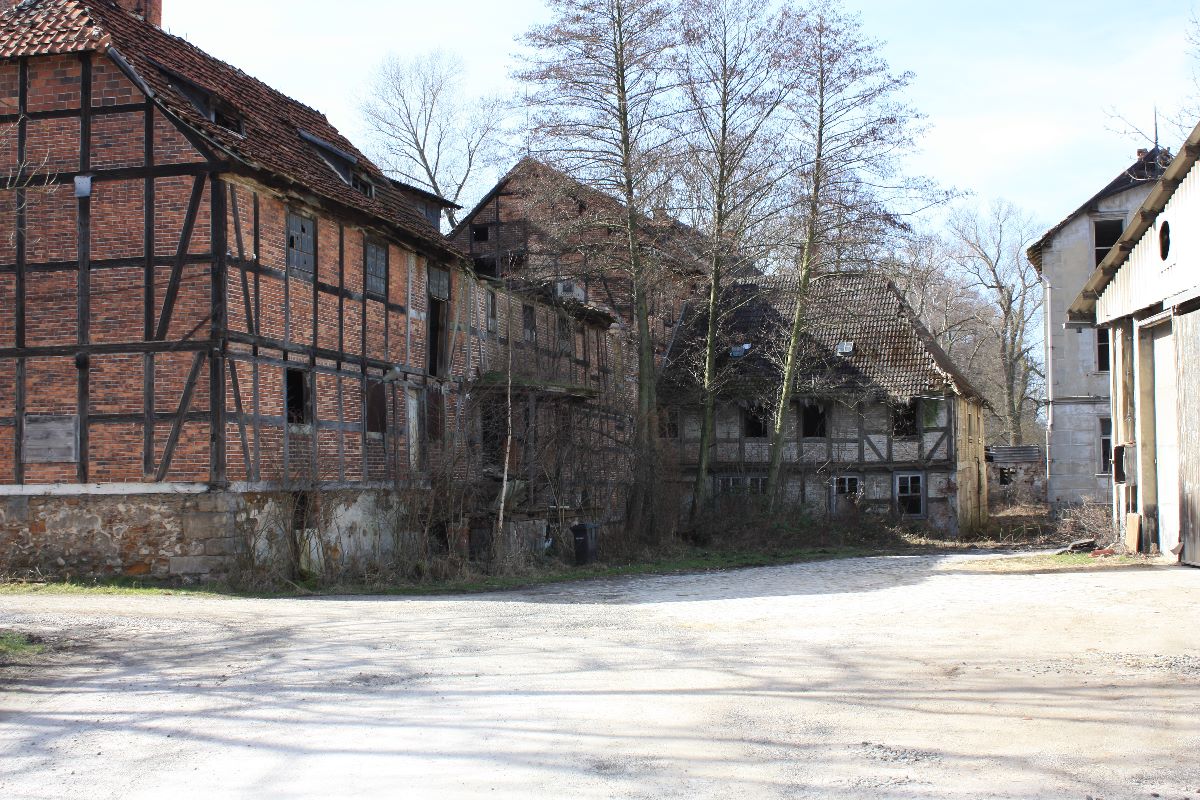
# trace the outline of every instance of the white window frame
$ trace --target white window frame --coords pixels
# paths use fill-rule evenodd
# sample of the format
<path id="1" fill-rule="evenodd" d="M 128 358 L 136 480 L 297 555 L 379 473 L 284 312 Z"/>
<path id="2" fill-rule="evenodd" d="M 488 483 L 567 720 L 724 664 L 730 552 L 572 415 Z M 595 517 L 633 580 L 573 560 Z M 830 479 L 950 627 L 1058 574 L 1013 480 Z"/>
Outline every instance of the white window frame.
<path id="1" fill-rule="evenodd" d="M 843 473 L 833 477 L 831 481 L 831 492 L 832 508 L 835 512 L 840 510 L 841 498 L 853 498 L 852 502 L 856 505 L 865 495 L 865 477 L 859 473 Z M 856 488 L 854 492 L 841 492 L 843 483 L 851 480 L 856 481 Z"/>
<path id="2" fill-rule="evenodd" d="M 893 479 L 893 493 L 896 510 L 901 517 L 912 519 L 919 519 L 927 517 L 927 492 L 926 473 L 918 471 L 894 472 Z M 917 478 L 920 482 L 920 512 L 916 514 L 906 513 L 901 510 L 901 501 L 900 486 L 902 479 L 910 479 Z"/>
<path id="3" fill-rule="evenodd" d="M 1097 417 L 1096 427 L 1097 439 L 1097 477 L 1108 477 L 1113 474 L 1112 465 L 1113 430 L 1111 416 Z M 1104 430 L 1105 420 L 1109 425 L 1109 432 L 1105 435 Z M 1103 469 L 1106 459 L 1108 463 L 1108 470 Z"/>

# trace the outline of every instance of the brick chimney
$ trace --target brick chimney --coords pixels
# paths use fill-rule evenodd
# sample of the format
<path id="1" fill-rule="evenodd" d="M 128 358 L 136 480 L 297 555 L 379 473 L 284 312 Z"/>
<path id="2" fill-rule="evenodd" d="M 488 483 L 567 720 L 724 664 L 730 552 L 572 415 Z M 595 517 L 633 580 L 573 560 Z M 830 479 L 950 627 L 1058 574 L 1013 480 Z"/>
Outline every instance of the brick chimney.
<path id="1" fill-rule="evenodd" d="M 116 0 L 117 4 L 154 25 L 161 27 L 162 23 L 162 0 Z"/>

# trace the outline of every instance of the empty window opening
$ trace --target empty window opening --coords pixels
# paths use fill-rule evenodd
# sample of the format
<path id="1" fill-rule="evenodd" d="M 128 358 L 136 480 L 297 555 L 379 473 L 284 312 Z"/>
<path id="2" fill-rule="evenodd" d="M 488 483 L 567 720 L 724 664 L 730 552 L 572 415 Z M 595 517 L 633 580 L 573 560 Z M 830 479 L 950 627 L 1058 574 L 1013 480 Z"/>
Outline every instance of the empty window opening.
<path id="1" fill-rule="evenodd" d="M 290 212 L 287 216 L 287 266 L 289 274 L 308 282 L 313 282 L 315 270 L 315 222 L 313 218 Z"/>
<path id="2" fill-rule="evenodd" d="M 188 79 L 159 66 L 169 79 L 171 87 L 188 100 L 202 117 L 217 125 L 240 135 L 244 133 L 244 123 L 242 114 L 233 104 L 211 91 L 202 87 Z"/>
<path id="3" fill-rule="evenodd" d="M 1110 352 L 1110 342 L 1108 330 L 1103 329 L 1096 329 L 1096 349 L 1097 371 L 1101 373 L 1106 373 L 1110 371 L 1111 367 Z"/>
<path id="4" fill-rule="evenodd" d="M 430 267 L 427 272 L 428 311 L 427 316 L 427 372 L 432 375 L 443 376 L 447 361 L 446 355 L 449 345 L 447 340 L 448 302 L 450 298 L 450 275 L 448 271 L 440 268 Z"/>
<path id="5" fill-rule="evenodd" d="M 573 352 L 574 348 L 574 329 L 570 318 L 566 317 L 560 316 L 557 323 L 558 331 L 558 338 L 560 349 L 563 353 L 569 354 Z"/>
<path id="6" fill-rule="evenodd" d="M 383 244 L 376 242 L 367 242 L 365 249 L 365 284 L 366 294 L 383 299 L 387 297 L 388 261 L 388 248 Z"/>
<path id="7" fill-rule="evenodd" d="M 523 337 L 526 342 L 532 343 L 536 343 L 537 339 L 537 331 L 536 310 L 534 306 L 527 304 L 522 307 L 523 330 Z"/>
<path id="8" fill-rule="evenodd" d="M 478 276 L 487 277 L 499 277 L 497 266 L 497 259 L 493 256 L 481 256 L 473 258 L 474 270 Z"/>
<path id="9" fill-rule="evenodd" d="M 490 238 L 491 229 L 489 225 L 484 224 L 482 225 L 472 225 L 470 229 L 471 241 L 476 242 L 488 242 Z"/>
<path id="10" fill-rule="evenodd" d="M 427 371 L 430 375 L 441 376 L 444 365 L 443 352 L 445 345 L 446 328 L 445 324 L 446 310 L 446 302 L 430 297 L 428 301 L 427 327 L 428 335 L 427 346 Z"/>
<path id="11" fill-rule="evenodd" d="M 1099 421 L 1099 474 L 1110 474 L 1112 469 L 1112 423 L 1111 418 L 1101 418 Z"/>
<path id="12" fill-rule="evenodd" d="M 1013 485 L 1016 474 L 1016 469 L 1012 467 L 1000 467 L 998 471 L 998 483 L 1002 486 L 1008 486 Z"/>
<path id="13" fill-rule="evenodd" d="M 484 403 L 481 408 L 481 455 L 483 464 L 490 466 L 502 466 L 505 443 L 507 439 L 507 406 L 503 401 L 493 400 Z"/>
<path id="14" fill-rule="evenodd" d="M 1169 257 L 1171 244 L 1170 227 L 1169 222 L 1165 221 L 1160 225 L 1159 236 L 1160 258 L 1165 261 Z"/>
<path id="15" fill-rule="evenodd" d="M 289 424 L 304 425 L 311 423 L 311 406 L 310 387 L 307 370 L 288 367 L 285 371 L 285 393 L 286 419 Z"/>
<path id="16" fill-rule="evenodd" d="M 660 438 L 676 440 L 680 438 L 680 418 L 678 409 L 670 408 L 664 408 L 659 411 L 659 420 Z"/>
<path id="17" fill-rule="evenodd" d="M 896 476 L 896 498 L 898 511 L 902 516 L 915 517 L 924 515 L 923 474 L 902 474 Z"/>
<path id="18" fill-rule="evenodd" d="M 746 438 L 767 438 L 769 426 L 768 423 L 766 410 L 760 407 L 743 409 L 743 433 Z"/>
<path id="19" fill-rule="evenodd" d="M 387 432 L 388 412 L 387 394 L 386 385 L 381 382 L 373 382 L 368 386 L 367 395 L 366 431 L 372 434 L 383 434 Z"/>
<path id="20" fill-rule="evenodd" d="M 318 154 L 343 182 L 368 197 L 375 197 L 375 185 L 360 168 L 358 157 L 352 153 L 305 131 L 299 131 L 300 137 L 314 146 Z"/>
<path id="21" fill-rule="evenodd" d="M 1099 265 L 1119 239 L 1124 229 L 1124 219 L 1103 219 L 1094 221 L 1095 264 Z"/>
<path id="22" fill-rule="evenodd" d="M 856 497 L 861 493 L 862 489 L 861 479 L 857 476 L 839 476 L 835 478 L 835 493 L 841 497 Z"/>
<path id="23" fill-rule="evenodd" d="M 893 435 L 897 437 L 916 437 L 918 433 L 918 400 L 913 400 L 906 404 L 892 407 Z"/>
<path id="24" fill-rule="evenodd" d="M 807 438 L 825 438 L 827 434 L 827 416 L 825 407 L 818 403 L 809 402 L 801 405 L 801 419 L 802 437 Z"/>

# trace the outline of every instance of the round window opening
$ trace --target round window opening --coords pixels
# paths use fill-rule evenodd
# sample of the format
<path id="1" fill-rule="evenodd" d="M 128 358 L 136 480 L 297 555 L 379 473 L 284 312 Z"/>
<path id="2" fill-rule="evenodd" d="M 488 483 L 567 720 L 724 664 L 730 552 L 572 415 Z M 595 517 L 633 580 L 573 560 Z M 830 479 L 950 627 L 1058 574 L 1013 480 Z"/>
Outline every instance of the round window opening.
<path id="1" fill-rule="evenodd" d="M 1169 222 L 1165 221 L 1160 226 L 1159 234 L 1160 256 L 1162 260 L 1166 260 L 1169 254 L 1171 245 L 1170 234 L 1170 227 Z"/>

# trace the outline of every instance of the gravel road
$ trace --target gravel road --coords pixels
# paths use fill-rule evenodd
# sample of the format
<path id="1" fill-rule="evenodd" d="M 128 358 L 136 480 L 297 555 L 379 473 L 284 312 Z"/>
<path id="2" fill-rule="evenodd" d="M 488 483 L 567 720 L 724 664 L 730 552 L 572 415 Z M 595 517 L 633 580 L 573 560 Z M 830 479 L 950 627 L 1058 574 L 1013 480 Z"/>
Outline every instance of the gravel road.
<path id="1" fill-rule="evenodd" d="M 1200 798 L 1200 570 L 1160 567 L 1048 574 L 1008 574 L 973 570 L 973 557 L 957 555 L 860 559 L 696 575 L 595 581 L 516 592 L 416 599 L 347 598 L 252 600 L 189 596 L 0 595 L 0 625 L 66 643 L 35 668 L 0 668 L 0 798 L 376 797 L 865 798 Z"/>

